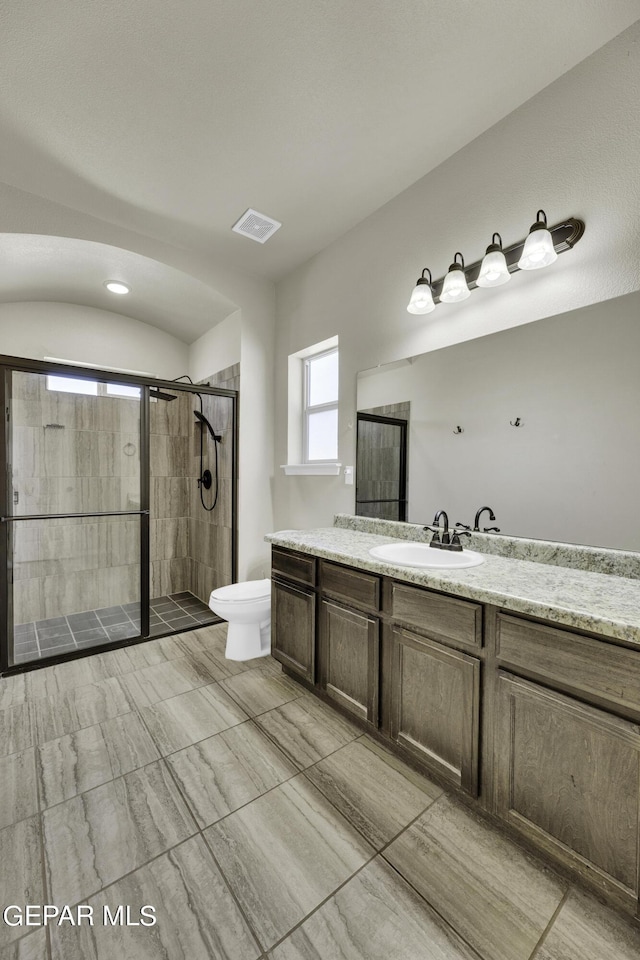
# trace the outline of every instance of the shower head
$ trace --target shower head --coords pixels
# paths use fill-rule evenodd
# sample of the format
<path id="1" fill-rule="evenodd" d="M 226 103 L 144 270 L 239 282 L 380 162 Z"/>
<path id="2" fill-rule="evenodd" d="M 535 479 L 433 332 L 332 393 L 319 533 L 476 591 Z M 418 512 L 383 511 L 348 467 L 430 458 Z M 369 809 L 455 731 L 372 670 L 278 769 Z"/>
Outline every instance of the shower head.
<path id="1" fill-rule="evenodd" d="M 150 388 L 149 393 L 150 397 L 157 399 L 161 399 L 167 401 L 172 401 L 176 399 L 176 395 L 173 395 L 162 391 L 156 388 Z"/>
<path id="2" fill-rule="evenodd" d="M 221 440 L 221 437 L 215 434 L 212 426 L 209 421 L 200 411 L 194 410 L 194 414 L 198 421 L 200 422 L 201 426 L 206 426 L 208 429 L 212 437 L 216 441 Z"/>

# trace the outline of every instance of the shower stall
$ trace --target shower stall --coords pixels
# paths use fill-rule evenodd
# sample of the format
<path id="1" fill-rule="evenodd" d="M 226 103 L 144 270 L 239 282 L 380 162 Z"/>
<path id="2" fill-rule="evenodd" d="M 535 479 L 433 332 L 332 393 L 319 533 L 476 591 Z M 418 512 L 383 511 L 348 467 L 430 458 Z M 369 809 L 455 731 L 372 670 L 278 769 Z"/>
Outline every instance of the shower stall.
<path id="1" fill-rule="evenodd" d="M 237 429 L 238 386 L 237 369 L 225 370 L 224 386 L 191 383 L 187 377 L 166 381 L 95 369 L 0 356 L 0 371 L 4 393 L 4 414 L 0 421 L 0 456 L 5 460 L 0 475 L 0 667 L 1 673 L 81 655 L 87 652 L 196 628 L 218 620 L 207 606 L 210 590 L 236 581 Z"/>

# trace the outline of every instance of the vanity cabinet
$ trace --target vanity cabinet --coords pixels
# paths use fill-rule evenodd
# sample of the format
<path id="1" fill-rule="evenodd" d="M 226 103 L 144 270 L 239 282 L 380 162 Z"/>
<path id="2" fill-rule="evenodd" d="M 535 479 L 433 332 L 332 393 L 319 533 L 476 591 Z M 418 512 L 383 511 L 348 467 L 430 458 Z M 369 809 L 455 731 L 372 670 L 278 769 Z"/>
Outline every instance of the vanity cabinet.
<path id="1" fill-rule="evenodd" d="M 449 648 L 396 626 L 393 632 L 392 674 L 391 683 L 391 737 L 426 766 L 474 796 L 478 793 L 478 766 L 480 687 L 480 661 L 476 658 Z"/>
<path id="2" fill-rule="evenodd" d="M 500 672 L 498 681 L 497 804 L 499 815 L 523 835 L 568 864 L 580 863 L 607 890 L 616 890 L 626 899 L 637 902 L 639 893 L 640 789 L 640 725 L 508 673 Z"/>
<path id="3" fill-rule="evenodd" d="M 316 596 L 313 590 L 276 579 L 272 581 L 272 654 L 286 669 L 312 683 L 316 681 L 316 637 L 315 620 Z"/>
<path id="4" fill-rule="evenodd" d="M 640 917 L 640 651 L 632 645 L 371 572 L 278 548 L 274 550 L 273 585 L 273 653 L 287 671 L 299 677 L 319 696 L 352 715 L 368 731 L 436 781 L 462 791 L 483 809 L 557 864 L 572 871 L 611 902 Z"/>
<path id="5" fill-rule="evenodd" d="M 321 688 L 327 696 L 338 703 L 345 709 L 373 726 L 378 726 L 379 654 L 379 621 L 366 613 L 349 609 L 331 600 L 323 598 L 320 606 L 319 657 L 320 667 L 319 676 Z"/>

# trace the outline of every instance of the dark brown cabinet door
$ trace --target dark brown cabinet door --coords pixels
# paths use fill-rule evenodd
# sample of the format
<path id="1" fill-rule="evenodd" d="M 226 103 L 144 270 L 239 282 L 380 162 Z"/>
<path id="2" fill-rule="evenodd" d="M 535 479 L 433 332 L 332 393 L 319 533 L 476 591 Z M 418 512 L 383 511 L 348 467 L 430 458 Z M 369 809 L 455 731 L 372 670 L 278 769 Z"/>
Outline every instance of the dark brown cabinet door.
<path id="1" fill-rule="evenodd" d="M 272 655 L 289 670 L 298 674 L 311 682 L 315 682 L 315 608 L 316 598 L 313 592 L 273 579 L 272 586 Z"/>
<path id="2" fill-rule="evenodd" d="M 497 735 L 497 790 L 498 812 L 510 823 L 545 849 L 594 878 L 594 874 L 605 889 L 615 890 L 630 902 L 637 900 L 639 887 L 640 749 L 640 726 L 505 672 L 499 675 L 499 705 Z"/>
<path id="3" fill-rule="evenodd" d="M 320 680 L 322 689 L 333 699 L 351 712 L 374 725 L 378 726 L 378 698 L 379 624 L 377 619 L 342 607 L 328 600 L 322 600 L 320 615 Z"/>
<path id="4" fill-rule="evenodd" d="M 478 790 L 479 698 L 480 664 L 478 659 L 443 646 L 397 627 L 393 635 L 391 735 L 398 743 L 431 768 L 476 797 Z"/>

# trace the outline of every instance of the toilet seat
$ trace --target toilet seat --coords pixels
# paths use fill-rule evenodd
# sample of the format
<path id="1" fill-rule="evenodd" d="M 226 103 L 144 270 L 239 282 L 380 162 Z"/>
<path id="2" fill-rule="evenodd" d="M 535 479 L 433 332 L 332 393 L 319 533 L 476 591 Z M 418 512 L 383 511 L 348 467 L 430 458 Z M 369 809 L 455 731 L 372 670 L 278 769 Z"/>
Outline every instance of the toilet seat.
<path id="1" fill-rule="evenodd" d="M 271 582 L 268 578 L 263 580 L 249 581 L 233 584 L 213 590 L 210 598 L 217 603 L 257 603 L 270 598 L 271 592 Z"/>

